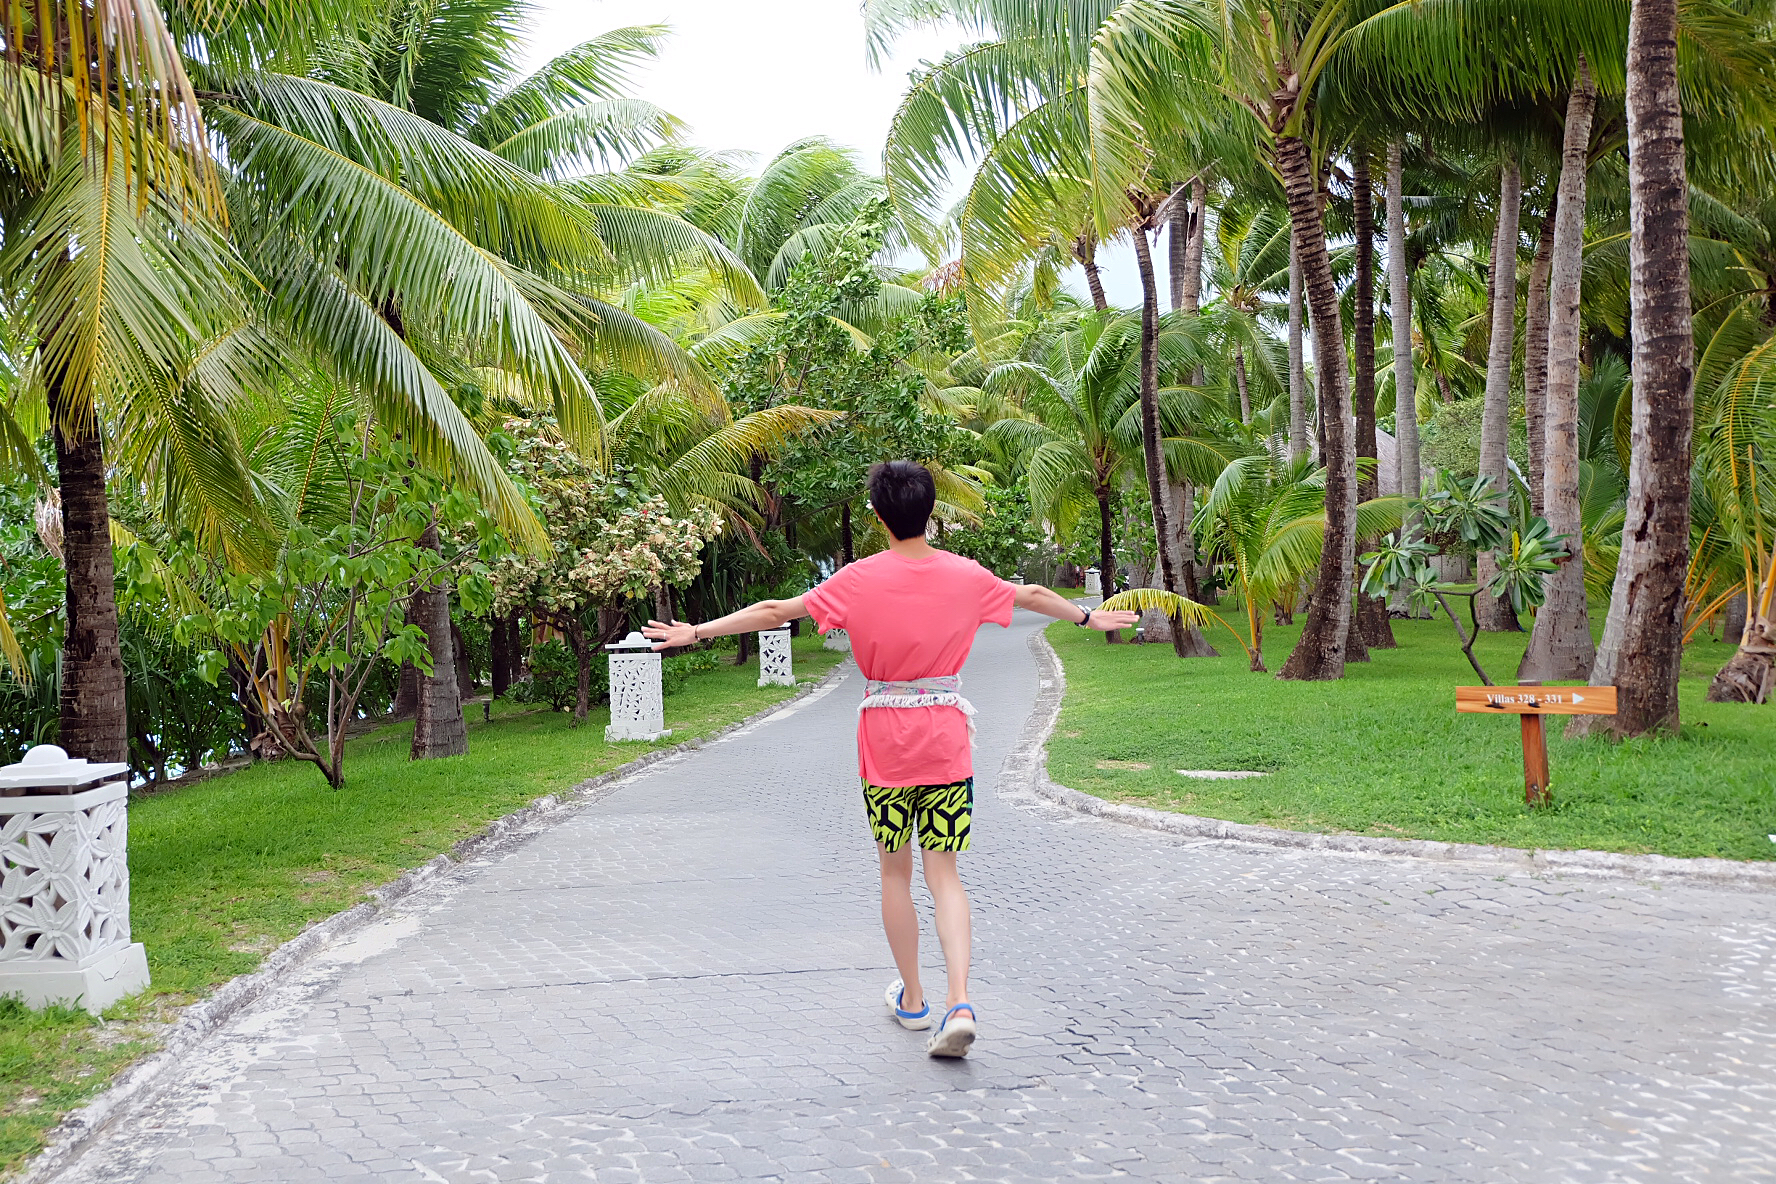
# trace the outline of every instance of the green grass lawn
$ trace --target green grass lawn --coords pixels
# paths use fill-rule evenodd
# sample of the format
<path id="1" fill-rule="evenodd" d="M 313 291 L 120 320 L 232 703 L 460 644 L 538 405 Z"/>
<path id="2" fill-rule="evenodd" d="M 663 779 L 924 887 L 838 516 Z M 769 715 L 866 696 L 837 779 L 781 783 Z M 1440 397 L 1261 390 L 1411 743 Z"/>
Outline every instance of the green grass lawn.
<path id="1" fill-rule="evenodd" d="M 1169 645 L 1106 645 L 1101 637 L 1061 625 L 1047 631 L 1068 674 L 1065 702 L 1049 751 L 1051 776 L 1060 783 L 1113 801 L 1283 828 L 1547 848 L 1577 848 L 1763 860 L 1776 854 L 1776 708 L 1703 702 L 1707 681 L 1733 650 L 1705 636 L 1686 654 L 1681 738 L 1624 742 L 1564 739 L 1561 719 L 1549 727 L 1554 807 L 1533 811 L 1525 807 L 1518 719 L 1455 714 L 1454 687 L 1479 683 L 1461 655 L 1448 621 L 1432 621 L 1395 621 L 1398 650 L 1376 651 L 1370 664 L 1352 664 L 1340 683 L 1286 682 L 1247 670 L 1247 661 L 1224 629 L 1213 633 L 1222 658 L 1177 660 Z M 1528 636 L 1487 634 L 1475 649 L 1495 681 L 1510 683 Z M 1270 670 L 1280 669 L 1299 633 L 1299 625 L 1267 629 L 1264 651 Z M 1240 781 L 1186 780 L 1176 770 L 1264 770 L 1264 777 Z"/>
<path id="2" fill-rule="evenodd" d="M 344 790 L 331 790 L 312 765 L 279 761 L 137 800 L 131 804 L 129 847 L 133 936 L 146 944 L 153 988 L 112 1008 L 103 1024 L 71 1008 L 33 1012 L 0 999 L 0 1172 L 9 1172 L 40 1147 L 47 1130 L 149 1047 L 156 1031 L 176 1010 L 233 977 L 256 969 L 267 953 L 312 923 L 353 905 L 371 889 L 426 861 L 505 814 L 633 759 L 649 746 L 603 742 L 608 710 L 596 708 L 576 730 L 565 713 L 501 703 L 485 724 L 478 706 L 469 712 L 469 755 L 418 763 L 408 760 L 412 724 L 392 725 L 350 743 Z M 790 696 L 790 687 L 757 688 L 757 662 L 697 674 L 665 703 L 670 745 L 702 736 Z M 810 634 L 793 643 L 797 674 L 804 680 L 824 674 L 846 655 L 822 649 L 820 637 Z"/>

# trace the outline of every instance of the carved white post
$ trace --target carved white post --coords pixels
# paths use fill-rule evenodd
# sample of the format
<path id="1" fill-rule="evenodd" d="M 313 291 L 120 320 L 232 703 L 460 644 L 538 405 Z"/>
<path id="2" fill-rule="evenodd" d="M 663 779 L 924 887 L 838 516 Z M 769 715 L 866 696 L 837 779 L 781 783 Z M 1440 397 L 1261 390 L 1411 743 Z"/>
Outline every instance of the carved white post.
<path id="1" fill-rule="evenodd" d="M 775 685 L 795 686 L 797 681 L 793 672 L 793 662 L 789 628 L 786 626 L 758 632 L 760 674 L 757 683 L 759 687 Z"/>
<path id="2" fill-rule="evenodd" d="M 0 995 L 18 994 L 32 1007 L 54 1002 L 77 1003 L 96 1015 L 111 1003 L 150 985 L 144 946 L 130 941 L 127 854 L 127 764 L 70 759 L 58 745 L 38 745 L 27 752 L 21 762 L 0 769 Z"/>
<path id="3" fill-rule="evenodd" d="M 830 629 L 824 635 L 823 648 L 836 651 L 849 652 L 851 647 L 847 631 L 843 629 Z"/>
<path id="4" fill-rule="evenodd" d="M 1085 594 L 1093 596 L 1102 596 L 1101 574 L 1099 569 L 1093 567 L 1087 569 L 1085 573 Z"/>
<path id="5" fill-rule="evenodd" d="M 664 728 L 661 658 L 651 647 L 651 643 L 639 632 L 632 632 L 622 641 L 605 647 L 609 653 L 609 689 L 611 722 L 606 729 L 606 741 L 653 741 L 669 735 L 671 730 Z"/>

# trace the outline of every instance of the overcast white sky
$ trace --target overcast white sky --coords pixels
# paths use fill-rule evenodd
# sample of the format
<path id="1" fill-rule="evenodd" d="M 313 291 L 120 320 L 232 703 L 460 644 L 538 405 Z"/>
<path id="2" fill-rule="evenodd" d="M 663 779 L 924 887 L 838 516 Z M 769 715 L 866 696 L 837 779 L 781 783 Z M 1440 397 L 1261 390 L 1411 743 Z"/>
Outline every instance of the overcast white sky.
<path id="1" fill-rule="evenodd" d="M 761 163 L 787 144 L 812 135 L 824 135 L 858 150 L 866 167 L 879 171 L 880 150 L 909 73 L 923 59 L 935 59 L 964 40 L 960 31 L 914 33 L 902 39 L 892 60 L 876 71 L 867 64 L 859 0 L 536 0 L 538 17 L 530 48 L 533 66 L 608 29 L 637 24 L 667 23 L 675 31 L 660 58 L 637 76 L 637 92 L 687 122 L 693 143 L 712 149 L 740 149 L 758 153 Z M 1140 300 L 1129 250 L 1106 252 L 1105 277 L 1112 301 L 1127 304 Z M 1083 294 L 1083 280 L 1071 285 Z"/>
<path id="2" fill-rule="evenodd" d="M 918 34 L 907 38 L 894 61 L 876 72 L 867 65 L 858 0 L 536 0 L 540 18 L 531 52 L 536 63 L 606 30 L 627 25 L 668 24 L 675 32 L 661 57 L 639 77 L 639 93 L 688 122 L 692 141 L 708 148 L 751 150 L 767 158 L 791 141 L 823 134 L 859 150 L 872 171 L 877 168 L 881 146 L 909 71 L 923 58 L 936 58 L 960 41 L 960 35 Z"/>

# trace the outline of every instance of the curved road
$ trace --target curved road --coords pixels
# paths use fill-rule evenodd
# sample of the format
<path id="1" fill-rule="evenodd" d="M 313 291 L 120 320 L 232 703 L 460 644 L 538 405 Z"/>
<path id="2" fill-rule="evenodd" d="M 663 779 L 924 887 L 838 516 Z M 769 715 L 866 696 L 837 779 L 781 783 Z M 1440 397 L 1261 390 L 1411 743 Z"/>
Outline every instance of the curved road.
<path id="1" fill-rule="evenodd" d="M 69 1181 L 237 1182 L 704 1181 L 1402 1180 L 1421 1183 L 1776 1180 L 1776 898 L 1687 886 L 1649 886 L 1183 840 L 1071 815 L 994 783 L 1035 702 L 1034 618 L 1021 612 L 1012 630 L 985 629 L 966 677 L 981 716 L 976 851 L 964 860 L 975 903 L 980 1044 L 966 1062 L 934 1062 L 881 1011 L 890 964 L 875 913 L 873 856 L 854 779 L 852 728 L 858 679 L 685 757 L 657 765 L 524 845 L 464 870 L 324 956 L 201 1047 L 147 1105 L 124 1119 L 60 1178 Z"/>

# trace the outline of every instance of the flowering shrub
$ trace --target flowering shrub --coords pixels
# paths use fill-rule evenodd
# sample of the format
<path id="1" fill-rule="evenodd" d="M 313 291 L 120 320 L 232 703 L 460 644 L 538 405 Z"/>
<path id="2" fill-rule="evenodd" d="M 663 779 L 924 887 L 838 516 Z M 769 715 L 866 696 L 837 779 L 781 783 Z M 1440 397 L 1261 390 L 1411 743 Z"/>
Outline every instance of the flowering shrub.
<path id="1" fill-rule="evenodd" d="M 511 471 L 530 490 L 551 539 L 551 551 L 541 555 L 510 554 L 493 563 L 492 578 L 498 610 L 539 609 L 551 615 L 574 615 L 628 598 L 642 597 L 661 584 L 681 586 L 697 577 L 703 546 L 721 533 L 721 519 L 712 508 L 697 505 L 684 517 L 674 517 L 665 499 L 644 493 L 621 473 L 606 474 L 594 469 L 552 433 L 546 420 L 510 419 L 504 429 L 513 442 Z"/>
<path id="2" fill-rule="evenodd" d="M 660 585 L 683 586 L 698 576 L 704 546 L 719 535 L 722 521 L 714 509 L 699 505 L 676 517 L 665 499 L 639 488 L 627 473 L 597 470 L 567 446 L 547 419 L 512 418 L 504 424 L 510 471 L 527 490 L 546 527 L 551 547 L 542 554 L 507 554 L 490 564 L 496 611 L 522 611 L 562 632 L 577 666 L 574 708 L 576 722 L 586 714 L 594 697 L 592 657 L 597 640 L 587 635 L 583 614 L 647 594 Z"/>

